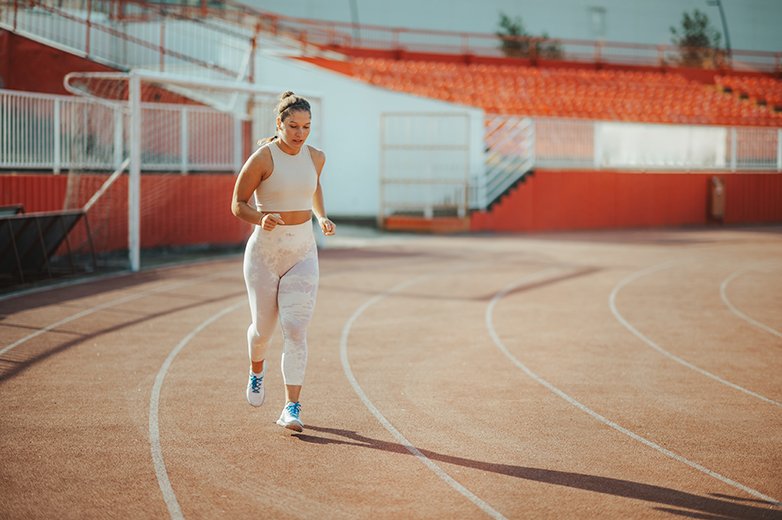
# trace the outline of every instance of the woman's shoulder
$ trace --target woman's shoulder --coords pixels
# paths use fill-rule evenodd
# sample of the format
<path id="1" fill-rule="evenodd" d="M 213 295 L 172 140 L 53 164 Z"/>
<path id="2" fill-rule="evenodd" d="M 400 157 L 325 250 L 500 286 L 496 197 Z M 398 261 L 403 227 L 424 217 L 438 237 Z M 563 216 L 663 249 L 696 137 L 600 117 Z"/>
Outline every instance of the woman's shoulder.
<path id="1" fill-rule="evenodd" d="M 310 145 L 305 145 L 308 147 L 310 154 L 314 161 L 322 162 L 325 161 L 325 153 L 321 150 L 315 147 Z"/>
<path id="2" fill-rule="evenodd" d="M 315 167 L 318 174 L 319 175 L 325 163 L 325 153 L 321 150 L 310 145 L 306 145 L 308 148 L 312 162 Z"/>
<path id="3" fill-rule="evenodd" d="M 269 142 L 262 145 L 252 154 L 251 158 L 255 161 L 268 162 L 273 162 L 272 153 L 270 147 L 273 142 Z"/>
<path id="4" fill-rule="evenodd" d="M 273 169 L 274 165 L 272 154 L 267 143 L 261 146 L 251 154 L 247 161 L 247 167 L 261 174 L 261 176 L 265 178 Z"/>
<path id="5" fill-rule="evenodd" d="M 308 144 L 307 146 L 312 156 L 317 156 L 315 155 L 324 156 L 325 158 L 325 153 L 320 149 L 314 146 Z"/>

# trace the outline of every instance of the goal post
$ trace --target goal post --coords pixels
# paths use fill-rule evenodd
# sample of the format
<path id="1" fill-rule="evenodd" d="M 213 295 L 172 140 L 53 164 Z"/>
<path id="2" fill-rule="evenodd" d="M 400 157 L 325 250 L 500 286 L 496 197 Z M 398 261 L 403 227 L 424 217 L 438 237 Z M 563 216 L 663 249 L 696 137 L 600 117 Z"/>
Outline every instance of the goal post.
<path id="1" fill-rule="evenodd" d="M 99 141 L 103 148 L 114 148 L 103 153 L 115 163 L 112 167 L 93 167 L 89 173 L 97 170 L 105 175 L 105 184 L 93 204 L 97 207 L 113 198 L 111 211 L 104 211 L 100 217 L 122 220 L 112 227 L 113 243 L 104 247 L 116 253 L 118 241 L 126 244 L 127 268 L 135 272 L 142 268 L 142 252 L 189 245 L 207 248 L 211 244 L 240 244 L 249 234 L 250 226 L 229 214 L 230 192 L 236 175 L 245 159 L 253 150 L 258 139 L 274 134 L 276 116 L 274 109 L 283 90 L 245 82 L 196 78 L 168 73 L 134 70 L 127 73 L 76 72 L 66 75 L 65 88 L 85 101 L 115 114 L 84 127 L 85 141 L 94 144 L 84 154 L 89 155 Z M 301 91 L 311 102 L 314 122 L 310 142 L 319 146 L 321 99 L 317 94 Z M 76 185 L 83 184 L 86 171 L 69 172 L 69 181 Z M 117 192 L 127 182 L 127 207 L 116 200 Z M 127 175 L 109 176 L 126 159 Z M 91 187 L 82 190 L 87 198 L 98 191 Z M 117 238 L 118 233 L 125 233 L 124 240 Z"/>

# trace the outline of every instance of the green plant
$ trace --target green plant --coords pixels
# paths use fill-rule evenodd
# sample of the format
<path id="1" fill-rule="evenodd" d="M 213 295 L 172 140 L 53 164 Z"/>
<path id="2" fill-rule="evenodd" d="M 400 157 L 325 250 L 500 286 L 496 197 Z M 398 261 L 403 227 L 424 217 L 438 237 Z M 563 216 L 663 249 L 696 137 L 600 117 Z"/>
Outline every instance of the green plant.
<path id="1" fill-rule="evenodd" d="M 526 32 L 520 17 L 512 18 L 500 11 L 499 31 L 495 33 L 500 39 L 500 47 L 506 57 L 532 58 L 560 59 L 564 56 L 559 40 L 552 39 L 544 32 L 542 37 L 535 37 Z"/>
<path id="2" fill-rule="evenodd" d="M 710 25 L 707 15 L 696 9 L 691 14 L 684 11 L 680 28 L 670 27 L 673 43 L 679 48 L 679 64 L 688 67 L 717 67 L 724 64 L 725 52 L 719 49 L 722 34 Z"/>

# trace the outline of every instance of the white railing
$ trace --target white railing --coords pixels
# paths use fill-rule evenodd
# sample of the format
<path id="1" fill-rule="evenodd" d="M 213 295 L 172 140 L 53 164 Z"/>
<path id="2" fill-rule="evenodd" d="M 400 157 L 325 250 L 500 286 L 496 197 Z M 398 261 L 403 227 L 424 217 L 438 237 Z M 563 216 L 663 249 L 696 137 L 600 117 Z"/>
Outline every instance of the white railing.
<path id="1" fill-rule="evenodd" d="M 250 64 L 255 51 L 253 34 L 246 29 L 217 20 L 199 20 L 167 16 L 163 10 L 156 11 L 149 8 L 134 18 L 118 18 L 111 15 L 115 2 L 92 0 L 89 9 L 59 7 L 58 2 L 31 2 L 0 0 L 0 26 L 19 34 L 122 69 L 140 68 L 153 71 L 183 73 L 211 79 L 243 79 L 250 74 Z"/>
<path id="2" fill-rule="evenodd" d="M 126 103 L 98 101 L 75 97 L 0 90 L 0 168 L 50 170 L 57 173 L 64 169 L 97 170 L 115 170 L 128 155 L 128 120 Z M 237 171 L 240 166 L 237 148 L 241 142 L 240 121 L 231 115 L 208 107 L 185 105 L 143 103 L 142 169 L 152 171 Z"/>
<path id="3" fill-rule="evenodd" d="M 532 168 L 535 158 L 535 144 L 534 125 L 531 119 L 518 116 L 487 115 L 485 126 L 485 140 L 486 155 L 484 177 L 473 180 L 471 187 L 470 207 L 483 209 L 489 206 L 519 180 Z"/>
<path id="4" fill-rule="evenodd" d="M 676 125 L 595 121 L 578 119 L 536 118 L 535 123 L 535 166 L 550 168 L 619 169 L 672 171 L 782 171 L 782 129 L 770 127 L 727 127 L 700 125 Z"/>
<path id="5" fill-rule="evenodd" d="M 380 210 L 378 216 L 379 223 L 394 213 L 409 212 L 420 214 L 428 218 L 438 215 L 466 217 L 469 208 L 468 191 L 471 150 L 481 144 L 472 142 L 469 114 L 465 112 L 439 113 L 396 113 L 381 114 L 380 175 Z"/>

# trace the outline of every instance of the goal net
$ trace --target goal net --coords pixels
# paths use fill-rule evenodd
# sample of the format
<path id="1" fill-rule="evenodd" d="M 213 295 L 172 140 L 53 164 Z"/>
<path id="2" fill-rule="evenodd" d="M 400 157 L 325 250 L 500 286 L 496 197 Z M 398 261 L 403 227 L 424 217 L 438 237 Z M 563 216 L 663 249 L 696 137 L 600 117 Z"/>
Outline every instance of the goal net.
<path id="1" fill-rule="evenodd" d="M 65 208 L 83 208 L 86 212 L 86 225 L 72 231 L 67 246 L 80 253 L 95 252 L 100 267 L 140 269 L 143 263 L 158 262 L 162 256 L 198 254 L 206 249 L 222 249 L 240 246 L 251 231 L 251 227 L 237 219 L 230 213 L 230 201 L 236 174 L 247 157 L 255 150 L 257 139 L 274 134 L 275 108 L 280 92 L 241 82 L 195 79 L 160 73 L 134 73 L 71 73 L 65 77 L 65 88 L 79 97 L 71 112 L 62 116 L 68 119 L 70 166 L 68 173 Z M 313 110 L 313 132 L 309 141 L 318 146 L 320 100 L 309 95 Z"/>

